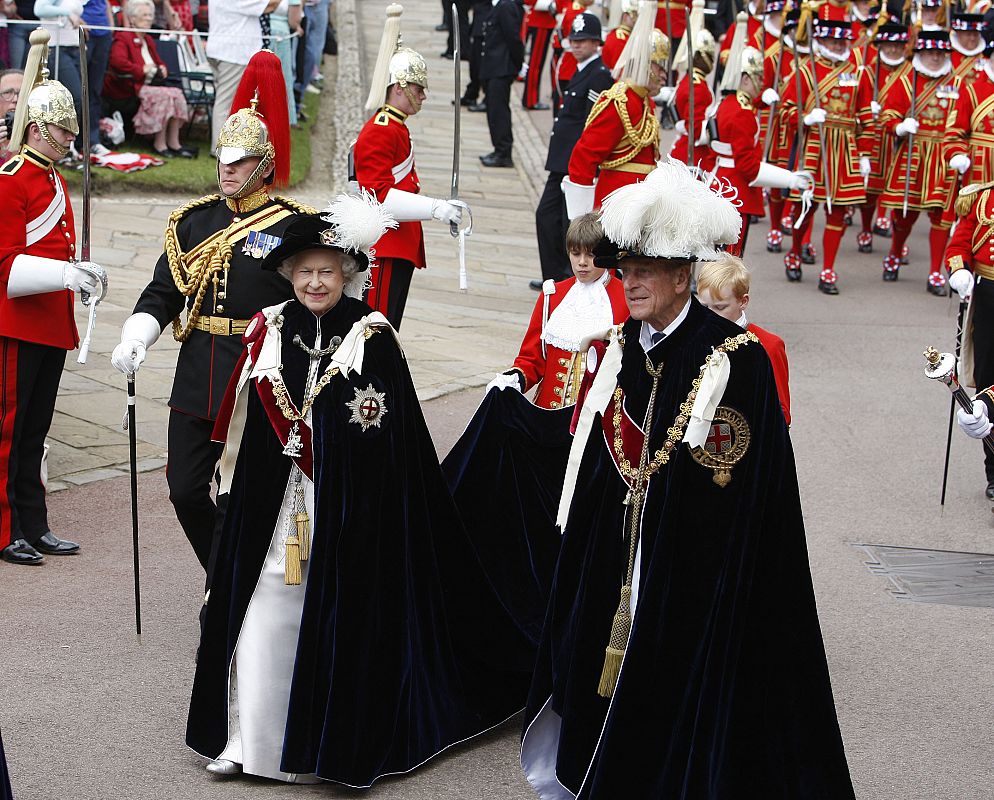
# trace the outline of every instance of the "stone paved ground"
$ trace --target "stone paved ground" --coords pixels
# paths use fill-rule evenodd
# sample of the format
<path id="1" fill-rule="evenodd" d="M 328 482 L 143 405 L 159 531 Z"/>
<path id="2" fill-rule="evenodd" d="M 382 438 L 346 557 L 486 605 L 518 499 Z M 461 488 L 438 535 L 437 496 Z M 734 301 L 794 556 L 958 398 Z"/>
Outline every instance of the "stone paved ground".
<path id="1" fill-rule="evenodd" d="M 853 543 L 865 542 L 990 553 L 994 519 L 984 498 L 979 448 L 955 434 L 947 509 L 940 513 L 937 498 L 949 398 L 921 376 L 921 351 L 926 344 L 951 348 L 956 305 L 924 293 L 926 230 L 917 230 L 911 240 L 913 261 L 896 284 L 881 283 L 880 253 L 856 255 L 853 231 L 846 234 L 839 261 L 842 295 L 827 299 L 814 289 L 814 269 L 799 286 L 784 282 L 781 258 L 764 252 L 761 229 L 754 231 L 746 255 L 755 275 L 750 317 L 784 337 L 791 360 L 792 428 L 814 586 L 852 775 L 860 800 L 987 800 L 993 793 L 994 650 L 988 609 L 899 603 L 886 593 L 883 579 L 869 575 Z M 130 630 L 130 549 L 126 478 L 92 482 L 115 473 L 126 452 L 120 421 L 124 408 L 123 382 L 105 358 L 159 251 L 164 220 L 175 199 L 102 199 L 95 209 L 94 257 L 112 268 L 112 287 L 86 368 L 69 365 L 53 433 L 52 471 L 57 484 L 92 483 L 52 497 L 53 526 L 80 536 L 84 553 L 31 571 L 0 566 L 5 613 L 0 624 L 0 651 L 6 678 L 0 716 L 19 800 L 134 798 L 357 797 L 353 792 L 246 780 L 223 784 L 205 777 L 200 759 L 183 749 L 182 735 L 196 643 L 195 615 L 201 576 L 166 501 L 162 471 L 144 477 L 141 485 L 147 631 L 139 647 Z M 477 233 L 470 242 L 471 291 L 457 291 L 454 242 L 439 225 L 426 228 L 430 269 L 416 277 L 402 333 L 417 383 L 440 454 L 446 451 L 477 405 L 480 385 L 512 358 L 534 298 L 525 281 L 537 274 L 531 215 L 549 114 L 515 110 L 517 170 L 482 171 L 475 158 L 490 149 L 482 115 L 464 115 L 464 194 L 476 210 Z M 529 798 L 517 766 L 515 723 L 404 780 L 388 781 L 368 794 L 376 798 Z M 408 0 L 405 41 L 428 56 L 433 91 L 424 111 L 411 121 L 424 191 L 438 195 L 447 192 L 451 127 L 442 35 L 431 31 L 440 13 L 435 0 Z M 164 413 L 175 346 L 163 339 L 140 374 L 142 458 L 149 469 L 161 463 L 164 447 Z M 385 0 L 361 0 L 358 23 L 369 44 L 364 63 L 370 66 Z M 319 204 L 333 188 L 316 175 L 303 198 Z"/>

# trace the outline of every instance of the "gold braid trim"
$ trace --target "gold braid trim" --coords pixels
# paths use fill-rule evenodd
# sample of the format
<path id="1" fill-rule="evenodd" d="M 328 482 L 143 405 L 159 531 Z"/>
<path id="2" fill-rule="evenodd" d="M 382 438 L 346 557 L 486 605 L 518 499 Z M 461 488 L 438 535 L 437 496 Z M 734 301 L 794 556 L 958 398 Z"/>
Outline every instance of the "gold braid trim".
<path id="1" fill-rule="evenodd" d="M 187 270 L 183 252 L 178 241 L 178 223 L 191 211 L 214 203 L 222 198 L 215 193 L 190 202 L 172 212 L 169 216 L 165 235 L 164 246 L 170 271 L 175 284 L 182 295 L 195 298 L 193 305 L 188 314 L 186 326 L 181 325 L 179 314 L 172 322 L 174 340 L 181 342 L 185 341 L 195 327 L 208 286 L 212 277 L 223 269 L 226 262 L 230 260 L 231 248 L 228 244 L 226 258 L 218 252 L 222 249 L 217 249 L 209 260 L 201 260 L 200 265 L 191 272 Z"/>
<path id="2" fill-rule="evenodd" d="M 647 146 L 652 144 L 658 157 L 659 122 L 650 106 L 643 104 L 643 115 L 637 126 L 632 124 L 627 110 L 627 97 L 628 83 L 619 81 L 600 95 L 591 110 L 585 123 L 585 127 L 612 103 L 626 133 L 613 151 L 617 153 L 629 144 L 631 149 L 621 155 L 600 163 L 601 169 L 614 169 L 631 161 Z"/>

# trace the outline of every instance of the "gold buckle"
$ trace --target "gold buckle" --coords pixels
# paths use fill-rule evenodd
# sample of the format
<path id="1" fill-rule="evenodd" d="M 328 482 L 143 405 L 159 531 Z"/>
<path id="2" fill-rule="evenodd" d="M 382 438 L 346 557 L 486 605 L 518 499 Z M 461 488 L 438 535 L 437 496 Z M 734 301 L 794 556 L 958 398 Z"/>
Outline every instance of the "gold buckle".
<path id="1" fill-rule="evenodd" d="M 230 318 L 213 316 L 209 318 L 209 332 L 213 335 L 217 335 L 226 336 L 230 334 Z"/>

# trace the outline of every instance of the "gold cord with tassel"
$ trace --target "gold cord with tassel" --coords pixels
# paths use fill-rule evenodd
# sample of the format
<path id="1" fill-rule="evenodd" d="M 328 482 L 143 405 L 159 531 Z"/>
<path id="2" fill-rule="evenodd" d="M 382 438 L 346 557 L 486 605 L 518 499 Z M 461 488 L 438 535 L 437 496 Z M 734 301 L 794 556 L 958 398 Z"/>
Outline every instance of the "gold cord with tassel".
<path id="1" fill-rule="evenodd" d="M 298 474 L 295 488 L 296 508 L 295 521 L 300 550 L 300 561 L 305 561 L 309 559 L 311 543 L 309 517 L 306 510 L 305 497 L 299 469 L 295 467 Z"/>
<path id="2" fill-rule="evenodd" d="M 649 444 L 654 406 L 662 365 L 654 368 L 647 357 L 646 368 L 653 380 L 646 415 L 645 430 L 635 482 L 625 499 L 625 504 L 629 506 L 629 556 L 625 582 L 622 586 L 619 605 L 614 616 L 597 691 L 601 697 L 611 698 L 617 685 L 632 626 L 631 603 L 632 585 L 640 528 L 640 519 L 648 482 L 652 471 L 648 462 Z"/>
<path id="3" fill-rule="evenodd" d="M 301 585 L 301 570 L 300 543 L 296 532 L 292 532 L 287 538 L 285 542 L 285 585 Z"/>

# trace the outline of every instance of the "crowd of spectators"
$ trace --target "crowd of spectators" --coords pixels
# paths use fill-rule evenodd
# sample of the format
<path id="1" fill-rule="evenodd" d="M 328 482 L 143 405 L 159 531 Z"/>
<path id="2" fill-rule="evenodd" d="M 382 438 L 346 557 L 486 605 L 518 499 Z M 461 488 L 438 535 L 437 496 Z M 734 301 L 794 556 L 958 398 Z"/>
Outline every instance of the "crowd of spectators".
<path id="1" fill-rule="evenodd" d="M 329 31 L 329 10 L 332 0 L 209 0 L 158 0 L 85 0 L 0 0 L 0 83 L 0 106 L 16 105 L 30 32 L 40 25 L 50 30 L 49 75 L 64 84 L 74 97 L 78 117 L 82 120 L 82 91 L 79 37 L 79 27 L 85 28 L 85 55 L 89 87 L 89 152 L 100 157 L 110 152 L 101 135 L 100 119 L 117 110 L 126 116 L 127 128 L 144 139 L 160 158 L 194 158 L 199 152 L 181 141 L 195 110 L 188 101 L 189 81 L 181 80 L 162 51 L 163 39 L 178 40 L 217 31 L 188 52 L 204 54 L 205 62 L 196 65 L 207 78 L 208 96 L 213 92 L 211 148 L 228 113 L 234 90 L 252 53 L 266 46 L 281 58 L 290 105 L 290 122 L 295 125 L 305 117 L 301 107 L 304 91 L 320 91 L 322 77 L 319 73 L 322 53 L 335 51 L 334 31 Z M 0 147 L 7 131 L 0 122 Z M 78 158 L 77 147 L 68 158 Z M 178 52 L 172 44 L 168 53 Z M 9 85 L 3 89 L 4 75 Z"/>

